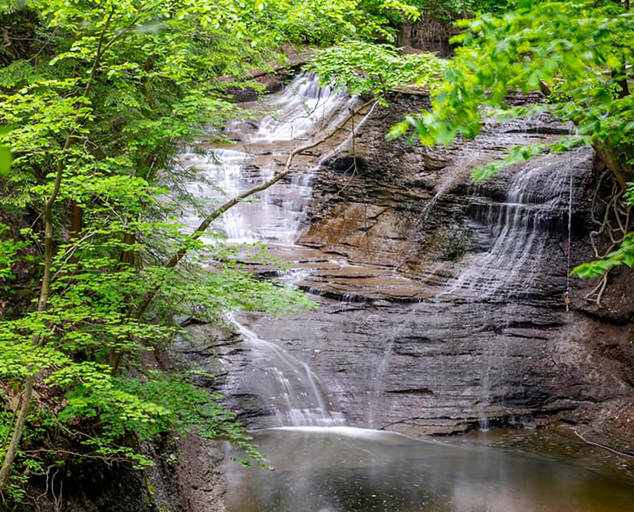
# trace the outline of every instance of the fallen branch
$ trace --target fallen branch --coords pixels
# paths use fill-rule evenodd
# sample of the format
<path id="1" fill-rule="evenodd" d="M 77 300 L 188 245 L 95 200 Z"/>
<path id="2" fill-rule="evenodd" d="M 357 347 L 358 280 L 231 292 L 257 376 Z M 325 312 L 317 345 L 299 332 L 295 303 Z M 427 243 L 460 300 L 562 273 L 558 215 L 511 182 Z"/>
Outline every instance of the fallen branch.
<path id="1" fill-rule="evenodd" d="M 194 241 L 201 237 L 215 220 L 231 208 L 241 202 L 253 195 L 269 188 L 287 176 L 291 171 L 291 165 L 295 157 L 300 154 L 316 147 L 322 144 L 330 139 L 345 127 L 349 121 L 359 114 L 367 107 L 377 101 L 372 99 L 353 111 L 332 130 L 326 135 L 315 141 L 295 149 L 289 154 L 282 170 L 271 179 L 244 192 L 226 202 L 206 217 L 191 235 L 187 239 L 185 245 L 174 254 L 165 266 L 167 268 L 172 268 L 178 265 L 188 252 L 189 250 L 187 242 Z M 142 316 L 160 288 L 160 285 L 147 292 L 143 299 L 135 311 L 132 317 L 138 319 Z"/>
<path id="2" fill-rule="evenodd" d="M 591 441 L 582 436 L 577 430 L 573 429 L 573 432 L 585 443 L 591 446 L 597 447 L 611 452 L 618 455 L 630 458 L 634 458 L 634 455 L 630 453 L 617 450 L 606 445 L 599 443 Z"/>

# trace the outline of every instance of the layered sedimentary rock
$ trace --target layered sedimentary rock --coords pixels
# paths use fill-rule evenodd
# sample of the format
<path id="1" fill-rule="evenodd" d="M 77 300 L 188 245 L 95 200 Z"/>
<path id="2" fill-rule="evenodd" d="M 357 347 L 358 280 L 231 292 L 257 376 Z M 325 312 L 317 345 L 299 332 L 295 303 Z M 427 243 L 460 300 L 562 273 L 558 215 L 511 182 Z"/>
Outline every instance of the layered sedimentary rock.
<path id="1" fill-rule="evenodd" d="M 509 169 L 485 184 L 471 184 L 470 170 L 500 156 L 509 147 L 553 140 L 569 130 L 546 115 L 503 125 L 488 124 L 474 141 L 460 141 L 447 148 L 410 147 L 402 140 L 387 143 L 383 135 L 405 113 L 427 107 L 426 95 L 396 94 L 388 108 L 376 108 L 352 142 L 320 164 L 313 177 L 312 200 L 297 247 L 272 247 L 272 253 L 294 263 L 296 284 L 311 292 L 320 309 L 288 317 L 274 318 L 255 314 L 239 319 L 261 338 L 272 342 L 309 367 L 321 381 L 332 409 L 342 413 L 348 424 L 418 434 L 455 432 L 492 423 L 529 423 L 552 417 L 595 424 L 599 409 L 616 403 L 627 412 L 632 394 L 631 304 L 632 276 L 624 272 L 612 279 L 618 283 L 607 298 L 615 304 L 611 309 L 591 307 L 583 297 L 589 285 L 567 278 L 570 268 L 592 257 L 588 241 L 592 197 L 597 178 L 597 163 L 591 149 L 585 147 L 567 154 L 548 154 Z M 220 346 L 196 356 L 203 365 L 212 365 L 209 355 L 217 350 L 224 364 L 224 392 L 251 427 L 279 425 L 258 378 L 250 378 L 259 363 L 238 335 L 230 339 L 204 333 L 200 338 L 217 338 Z M 511 98 L 515 102 L 535 101 L 539 98 Z M 572 301 L 570 311 L 566 312 L 566 296 Z"/>

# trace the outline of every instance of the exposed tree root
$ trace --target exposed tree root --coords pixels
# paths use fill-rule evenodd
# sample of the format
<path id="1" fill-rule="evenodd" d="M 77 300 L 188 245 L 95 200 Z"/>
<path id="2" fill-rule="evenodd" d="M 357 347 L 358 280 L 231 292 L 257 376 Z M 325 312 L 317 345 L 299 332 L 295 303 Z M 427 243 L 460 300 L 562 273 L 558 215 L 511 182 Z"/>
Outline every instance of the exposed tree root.
<path id="1" fill-rule="evenodd" d="M 592 222 L 599 227 L 590 232 L 590 241 L 596 259 L 603 259 L 619 245 L 623 242 L 630 230 L 631 218 L 631 207 L 626 206 L 623 201 L 624 191 L 610 170 L 606 170 L 599 178 L 592 200 L 591 213 Z M 596 285 L 584 298 L 595 303 L 600 307 L 609 279 L 610 271 L 607 271 L 600 279 Z M 599 249 L 598 238 L 610 241 L 603 249 Z M 606 194 L 604 190 L 606 186 L 611 188 Z M 611 175 L 611 187 L 607 181 Z"/>

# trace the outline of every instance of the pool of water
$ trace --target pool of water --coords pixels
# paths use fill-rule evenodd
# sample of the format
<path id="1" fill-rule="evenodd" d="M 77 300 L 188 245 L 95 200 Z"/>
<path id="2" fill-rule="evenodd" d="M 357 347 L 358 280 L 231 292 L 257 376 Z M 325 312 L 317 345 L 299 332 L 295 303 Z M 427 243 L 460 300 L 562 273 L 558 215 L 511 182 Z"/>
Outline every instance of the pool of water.
<path id="1" fill-rule="evenodd" d="M 255 466 L 244 468 L 227 458 L 224 467 L 228 482 L 227 505 L 230 512 L 535 512 L 634 512 L 634 476 L 626 460 L 586 447 L 568 436 L 546 433 L 493 433 L 468 436 L 447 442 L 420 440 L 388 432 L 342 427 L 295 427 L 262 431 L 255 434 L 255 442 L 274 467 L 273 471 Z"/>

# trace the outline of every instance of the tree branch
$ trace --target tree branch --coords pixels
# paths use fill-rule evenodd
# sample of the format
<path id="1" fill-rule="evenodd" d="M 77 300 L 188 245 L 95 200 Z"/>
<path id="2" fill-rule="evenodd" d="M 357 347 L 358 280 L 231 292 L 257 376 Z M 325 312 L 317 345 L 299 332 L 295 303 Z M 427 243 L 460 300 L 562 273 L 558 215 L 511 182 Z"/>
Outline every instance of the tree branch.
<path id="1" fill-rule="evenodd" d="M 615 177 L 622 191 L 627 191 L 627 181 L 625 178 L 625 173 L 620 163 L 614 156 L 614 151 L 604 145 L 600 142 L 595 140 L 592 144 L 592 146 L 599 158 L 612 173 Z M 544 96 L 549 97 L 552 91 L 547 84 L 540 80 L 539 85 L 541 91 Z M 573 119 L 573 124 L 578 125 L 578 119 Z"/>
<path id="2" fill-rule="evenodd" d="M 266 190 L 285 177 L 291 172 L 291 165 L 295 157 L 300 154 L 316 147 L 327 141 L 344 128 L 348 123 L 352 119 L 363 111 L 367 107 L 376 102 L 376 100 L 372 99 L 353 111 L 330 132 L 316 141 L 295 149 L 288 155 L 286 162 L 282 170 L 271 179 L 240 194 L 222 205 L 206 217 L 189 237 L 187 241 L 193 241 L 199 239 L 214 221 L 232 207 L 253 195 L 259 192 Z M 133 318 L 139 319 L 143 314 L 156 294 L 160 290 L 160 286 L 156 286 L 153 290 L 148 291 L 134 313 Z M 174 254 L 165 266 L 167 268 L 172 268 L 178 265 L 188 252 L 188 248 L 186 244 Z"/>

